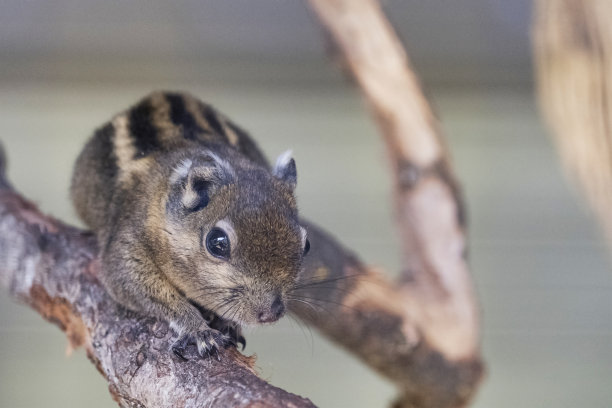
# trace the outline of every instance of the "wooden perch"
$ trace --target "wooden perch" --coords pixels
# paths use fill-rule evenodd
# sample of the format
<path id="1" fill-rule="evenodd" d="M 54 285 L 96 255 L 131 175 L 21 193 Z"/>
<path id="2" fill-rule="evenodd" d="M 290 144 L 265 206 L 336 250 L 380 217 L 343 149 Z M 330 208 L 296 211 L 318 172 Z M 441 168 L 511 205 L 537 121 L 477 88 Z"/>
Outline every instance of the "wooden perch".
<path id="1" fill-rule="evenodd" d="M 478 317 L 465 259 L 465 236 L 460 193 L 448 163 L 448 156 L 435 127 L 435 121 L 411 71 L 406 56 L 375 2 L 366 0 L 311 0 L 375 113 L 387 143 L 395 184 L 395 195 L 405 258 L 401 283 L 390 282 L 372 268 L 364 266 L 357 257 L 316 226 L 308 224 L 311 250 L 305 261 L 302 285 L 297 294 L 310 303 L 292 302 L 290 311 L 351 351 L 396 384 L 401 392 L 397 407 L 462 407 L 468 404 L 481 380 L 483 369 L 479 354 Z M 218 359 L 198 359 L 193 349 L 186 362 L 168 351 L 173 335 L 164 322 L 128 313 L 113 302 L 97 279 L 99 268 L 95 237 L 45 216 L 8 186 L 3 171 L 0 175 L 0 283 L 16 298 L 28 304 L 65 331 L 73 347 L 83 346 L 92 361 L 109 382 L 109 390 L 122 407 L 267 406 L 304 407 L 313 405 L 307 400 L 271 386 L 255 374 L 252 360 L 232 348 L 220 351 Z"/>
<path id="2" fill-rule="evenodd" d="M 579 183 L 595 213 L 599 217 L 610 244 L 612 245 L 612 107 L 610 101 L 612 97 L 612 2 L 605 0 L 537 0 L 536 5 L 534 32 L 534 50 L 540 105 L 562 160 L 572 178 Z"/>

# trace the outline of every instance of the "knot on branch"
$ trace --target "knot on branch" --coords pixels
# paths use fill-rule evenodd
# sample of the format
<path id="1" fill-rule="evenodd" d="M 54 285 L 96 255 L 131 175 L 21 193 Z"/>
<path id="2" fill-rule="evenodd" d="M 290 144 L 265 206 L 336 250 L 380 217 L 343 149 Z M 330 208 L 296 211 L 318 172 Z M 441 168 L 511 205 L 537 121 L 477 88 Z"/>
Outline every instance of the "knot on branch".
<path id="1" fill-rule="evenodd" d="M 436 179 L 448 187 L 453 197 L 453 201 L 457 206 L 457 221 L 459 226 L 464 228 L 466 224 L 466 214 L 461 190 L 450 169 L 448 164 L 444 159 L 440 159 L 428 166 L 420 166 L 409 160 L 403 158 L 398 160 L 397 170 L 399 187 L 400 191 L 407 192 L 415 189 L 423 180 L 430 179 Z"/>
<path id="2" fill-rule="evenodd" d="M 420 166 L 407 159 L 399 159 L 398 164 L 398 178 L 401 190 L 408 190 L 413 189 L 423 180 L 429 178 L 437 178 L 454 190 L 457 183 L 455 181 L 446 163 L 443 159 L 439 159 L 429 166 Z"/>
<path id="3" fill-rule="evenodd" d="M 436 178 L 449 186 L 453 191 L 456 184 L 444 160 L 440 159 L 428 166 L 420 166 L 407 159 L 399 159 L 398 166 L 398 175 L 399 185 L 402 190 L 410 190 L 415 188 L 422 180 L 430 178 Z"/>
<path id="4" fill-rule="evenodd" d="M 414 188 L 419 182 L 423 177 L 424 173 L 427 173 L 428 169 L 426 168 L 420 168 L 415 164 L 407 160 L 401 160 L 398 165 L 398 179 L 400 186 L 402 190 L 409 190 Z"/>

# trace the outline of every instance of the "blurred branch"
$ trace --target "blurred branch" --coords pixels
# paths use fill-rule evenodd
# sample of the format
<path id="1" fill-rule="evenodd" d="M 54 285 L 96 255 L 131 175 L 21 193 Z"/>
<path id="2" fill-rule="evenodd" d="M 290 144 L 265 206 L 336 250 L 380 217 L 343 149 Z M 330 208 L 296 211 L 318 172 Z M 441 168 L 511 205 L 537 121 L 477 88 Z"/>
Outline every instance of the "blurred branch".
<path id="1" fill-rule="evenodd" d="M 394 192 L 404 257 L 401 285 L 393 285 L 372 271 L 348 262 L 343 265 L 345 271 L 359 271 L 369 277 L 359 285 L 363 298 L 359 301 L 352 291 L 343 302 L 363 306 L 363 310 L 351 311 L 344 310 L 342 318 L 334 319 L 342 325 L 315 321 L 322 331 L 349 348 L 367 363 L 398 384 L 404 395 L 397 406 L 416 407 L 459 407 L 467 404 L 480 383 L 483 369 L 479 354 L 479 328 L 477 307 L 465 258 L 466 249 L 463 205 L 459 187 L 452 173 L 446 148 L 442 141 L 433 115 L 410 66 L 407 55 L 375 0 L 310 0 L 311 5 L 328 32 L 346 68 L 356 80 L 377 120 L 388 151 L 395 184 Z M 347 319 L 343 315 L 352 315 L 354 319 Z M 366 284 L 373 279 L 377 284 Z"/>
<path id="2" fill-rule="evenodd" d="M 605 0 L 537 0 L 533 33 L 533 42 L 537 73 L 537 82 L 541 107 L 562 160 L 570 176 L 580 185 L 588 201 L 601 221 L 608 240 L 612 241 L 612 105 L 612 15 L 612 2 Z"/>

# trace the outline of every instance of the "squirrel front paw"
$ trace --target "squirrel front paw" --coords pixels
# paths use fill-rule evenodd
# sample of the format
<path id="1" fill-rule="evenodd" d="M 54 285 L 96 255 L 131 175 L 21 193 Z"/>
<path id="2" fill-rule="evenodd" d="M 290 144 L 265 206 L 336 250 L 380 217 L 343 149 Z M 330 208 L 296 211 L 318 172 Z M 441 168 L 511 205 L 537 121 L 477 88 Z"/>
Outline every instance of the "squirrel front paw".
<path id="1" fill-rule="evenodd" d="M 218 350 L 226 347 L 230 345 L 236 346 L 235 341 L 229 336 L 211 328 L 207 328 L 191 333 L 184 333 L 172 346 L 172 351 L 178 356 L 186 360 L 185 356 L 187 347 L 192 344 L 196 345 L 198 353 L 201 357 L 209 357 L 216 353 L 218 359 L 219 359 Z"/>

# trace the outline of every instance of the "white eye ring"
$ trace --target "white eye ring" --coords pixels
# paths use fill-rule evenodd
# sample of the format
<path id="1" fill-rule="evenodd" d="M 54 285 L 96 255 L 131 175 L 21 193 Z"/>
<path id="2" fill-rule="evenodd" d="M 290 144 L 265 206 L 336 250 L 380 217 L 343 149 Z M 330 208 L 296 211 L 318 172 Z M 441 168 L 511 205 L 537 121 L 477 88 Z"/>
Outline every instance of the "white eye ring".
<path id="1" fill-rule="evenodd" d="M 301 238 L 302 246 L 303 248 L 306 244 L 307 236 L 307 232 L 305 228 L 300 226 Z"/>

